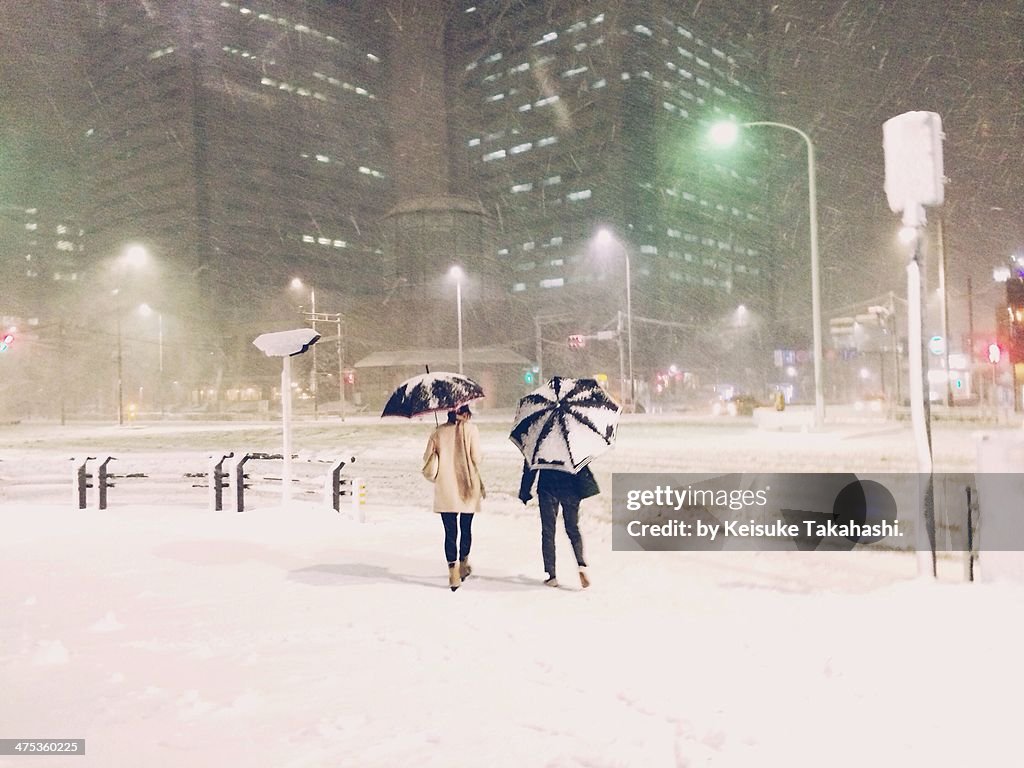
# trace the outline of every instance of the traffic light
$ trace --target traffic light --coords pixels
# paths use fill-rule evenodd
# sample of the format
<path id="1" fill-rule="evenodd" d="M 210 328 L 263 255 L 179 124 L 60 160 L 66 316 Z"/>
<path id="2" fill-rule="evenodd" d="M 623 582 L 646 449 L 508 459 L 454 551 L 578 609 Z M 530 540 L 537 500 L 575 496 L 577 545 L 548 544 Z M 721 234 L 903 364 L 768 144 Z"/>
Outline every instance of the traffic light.
<path id="1" fill-rule="evenodd" d="M 0 352 L 5 352 L 14 341 L 14 335 L 10 333 L 6 333 L 0 341 Z"/>
<path id="2" fill-rule="evenodd" d="M 935 112 L 911 111 L 889 119 L 883 125 L 883 140 L 885 175 L 884 187 L 890 207 L 893 212 L 900 212 L 912 205 L 933 206 L 942 205 L 944 196 L 943 153 L 942 143 L 943 139 L 941 117 Z"/>
<path id="3" fill-rule="evenodd" d="M 568 337 L 568 346 L 571 348 L 583 348 L 585 345 L 585 335 L 575 334 Z"/>
<path id="4" fill-rule="evenodd" d="M 988 361 L 993 364 L 999 364 L 1001 357 L 1001 350 L 997 343 L 991 343 L 988 347 Z"/>

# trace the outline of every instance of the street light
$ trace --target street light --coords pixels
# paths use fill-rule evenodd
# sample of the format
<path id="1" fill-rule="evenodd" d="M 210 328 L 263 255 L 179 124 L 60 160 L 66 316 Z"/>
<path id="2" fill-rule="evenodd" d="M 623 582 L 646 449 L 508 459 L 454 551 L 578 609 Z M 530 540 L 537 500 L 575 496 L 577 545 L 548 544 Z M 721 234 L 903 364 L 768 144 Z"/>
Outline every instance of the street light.
<path id="1" fill-rule="evenodd" d="M 633 365 L 632 320 L 631 293 L 631 277 L 629 249 L 623 245 L 622 250 L 625 262 L 626 295 L 627 305 L 627 336 L 628 358 L 628 371 L 630 383 L 630 408 L 635 411 L 635 383 Z M 609 229 L 603 227 L 597 231 L 595 239 L 598 246 L 606 247 L 618 241 Z"/>
<path id="2" fill-rule="evenodd" d="M 318 420 L 318 396 L 317 387 L 318 383 L 317 352 L 317 347 L 314 345 L 312 349 L 312 366 L 311 385 L 313 404 L 314 420 Z M 315 287 L 309 285 L 310 305 L 310 312 L 307 319 L 309 320 L 311 329 L 316 331 L 316 308 Z M 300 290 L 306 287 L 303 281 L 300 278 L 296 277 L 291 280 L 290 287 L 296 290 Z"/>
<path id="3" fill-rule="evenodd" d="M 791 125 L 768 121 L 759 121 L 740 123 L 724 121 L 713 124 L 708 135 L 714 143 L 724 147 L 735 143 L 742 128 L 761 126 L 775 127 L 790 131 L 799 135 L 806 145 L 808 173 L 808 195 L 809 203 L 813 331 L 813 355 L 815 390 L 815 426 L 820 427 L 824 422 L 825 415 L 822 370 L 822 338 L 820 296 L 820 270 L 819 266 L 815 155 L 813 144 L 807 133 Z"/>
<path id="4" fill-rule="evenodd" d="M 458 336 L 458 373 L 463 375 L 463 331 L 462 308 L 462 296 L 461 287 L 465 274 L 460 266 L 456 265 L 449 270 L 449 276 L 456 281 L 456 292 Z"/>
<path id="5" fill-rule="evenodd" d="M 116 300 L 115 310 L 116 318 L 117 344 L 117 388 L 118 410 L 118 425 L 122 426 L 124 422 L 123 381 L 123 354 L 122 315 L 123 308 L 122 291 L 125 267 L 138 268 L 142 266 L 148 261 L 149 255 L 146 249 L 142 245 L 134 244 L 126 247 L 122 254 L 115 262 L 115 271 L 118 285 L 113 290 Z"/>

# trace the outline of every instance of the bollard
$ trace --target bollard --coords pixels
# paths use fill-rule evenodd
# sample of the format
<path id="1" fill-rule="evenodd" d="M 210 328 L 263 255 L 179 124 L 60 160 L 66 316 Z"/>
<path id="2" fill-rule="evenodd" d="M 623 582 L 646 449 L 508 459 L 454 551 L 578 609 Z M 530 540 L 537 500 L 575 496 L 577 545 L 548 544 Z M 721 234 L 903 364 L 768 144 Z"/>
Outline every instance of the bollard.
<path id="1" fill-rule="evenodd" d="M 329 478 L 329 490 L 333 509 L 340 514 L 340 499 L 346 492 L 342 490 L 345 485 L 349 485 L 351 482 L 341 477 L 341 471 L 346 465 L 346 461 L 342 459 L 337 459 L 331 466 L 331 470 Z M 352 463 L 356 460 L 352 456 L 347 463 Z"/>
<path id="2" fill-rule="evenodd" d="M 212 511 L 222 511 L 223 507 L 223 491 L 228 482 L 228 474 L 223 468 L 224 461 L 234 456 L 233 452 L 228 453 L 219 457 L 215 456 L 210 457 L 209 485 L 210 493 L 210 506 Z"/>
<path id="3" fill-rule="evenodd" d="M 235 508 L 236 513 L 245 511 L 244 490 L 248 487 L 245 482 L 244 465 L 253 456 L 250 454 L 245 454 L 237 459 L 231 467 L 232 479 L 235 485 L 235 493 L 236 497 Z"/>
<path id="4" fill-rule="evenodd" d="M 351 482 L 352 503 L 354 515 L 360 523 L 365 522 L 365 514 L 364 507 L 366 500 L 366 484 L 364 479 L 360 478 L 354 478 Z"/>
<path id="5" fill-rule="evenodd" d="M 76 494 L 76 500 L 79 510 L 87 509 L 87 490 L 93 486 L 89 482 L 93 476 L 88 470 L 88 462 L 96 458 L 89 456 L 83 460 L 81 464 L 74 467 L 73 476 Z M 71 461 L 76 461 L 73 457 Z"/>
<path id="6" fill-rule="evenodd" d="M 97 477 L 98 501 L 98 509 L 103 510 L 107 509 L 107 489 L 115 486 L 111 480 L 108 466 L 109 462 L 117 459 L 111 456 L 107 456 L 100 462 Z"/>

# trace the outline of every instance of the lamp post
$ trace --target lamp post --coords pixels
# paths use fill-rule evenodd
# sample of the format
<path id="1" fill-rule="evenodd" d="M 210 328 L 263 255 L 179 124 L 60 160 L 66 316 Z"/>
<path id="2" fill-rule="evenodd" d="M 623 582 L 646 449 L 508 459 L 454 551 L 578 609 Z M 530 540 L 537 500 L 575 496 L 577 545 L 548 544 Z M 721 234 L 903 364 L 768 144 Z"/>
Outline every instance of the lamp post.
<path id="1" fill-rule="evenodd" d="M 312 347 L 312 365 L 311 386 L 313 402 L 313 408 L 314 420 L 318 420 L 318 383 L 317 350 L 316 346 Z M 316 332 L 316 325 L 317 319 L 316 308 L 315 287 L 309 285 L 310 305 L 310 311 L 306 316 L 310 323 L 310 328 Z M 297 277 L 292 279 L 290 286 L 294 289 L 301 289 L 306 286 L 300 278 Z"/>
<path id="2" fill-rule="evenodd" d="M 461 267 L 455 265 L 449 271 L 449 276 L 453 278 L 456 282 L 457 334 L 458 332 L 458 373 L 463 374 L 464 353 L 463 352 L 463 330 L 462 307 L 462 295 L 461 288 L 463 279 L 465 274 Z"/>
<path id="3" fill-rule="evenodd" d="M 798 134 L 805 143 L 807 156 L 811 271 L 812 293 L 813 349 L 815 395 L 815 426 L 820 427 L 824 422 L 825 413 L 823 388 L 822 365 L 823 361 L 820 298 L 820 268 L 819 264 L 815 153 L 812 141 L 807 133 L 791 125 L 783 123 L 767 121 L 759 121 L 740 123 L 725 121 L 713 125 L 710 132 L 711 140 L 721 146 L 728 146 L 734 143 L 738 137 L 740 128 L 763 126 L 780 128 Z"/>
<path id="4" fill-rule="evenodd" d="M 124 268 L 129 267 L 136 268 L 145 264 L 149 257 L 148 253 L 142 245 L 132 245 L 127 247 L 123 253 L 115 262 L 117 280 L 118 284 L 113 291 L 116 298 L 115 309 L 116 319 L 117 347 L 116 351 L 117 375 L 118 425 L 123 427 L 124 421 L 123 382 L 123 354 L 122 313 L 123 309 L 122 290 L 124 279 Z"/>
<path id="5" fill-rule="evenodd" d="M 632 321 L 631 290 L 631 275 L 629 251 L 624 244 L 622 247 L 625 263 L 627 335 L 629 388 L 630 395 L 629 399 L 630 409 L 635 411 L 635 384 L 633 364 Z M 602 228 L 597 233 L 596 240 L 599 245 L 608 246 L 617 240 L 608 228 Z"/>

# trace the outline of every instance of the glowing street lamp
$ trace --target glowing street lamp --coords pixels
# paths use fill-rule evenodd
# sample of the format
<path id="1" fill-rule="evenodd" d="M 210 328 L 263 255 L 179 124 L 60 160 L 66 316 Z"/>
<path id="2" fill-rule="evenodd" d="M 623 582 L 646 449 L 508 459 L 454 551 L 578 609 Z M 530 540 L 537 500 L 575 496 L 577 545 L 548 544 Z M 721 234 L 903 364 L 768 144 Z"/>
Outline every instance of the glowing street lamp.
<path id="1" fill-rule="evenodd" d="M 807 133 L 791 125 L 776 122 L 764 121 L 737 123 L 730 121 L 722 121 L 710 126 L 709 137 L 712 142 L 721 147 L 728 147 L 736 142 L 742 128 L 764 126 L 780 128 L 798 134 L 805 143 L 807 156 L 811 270 L 813 337 L 813 355 L 815 390 L 815 425 L 820 427 L 824 422 L 825 415 L 822 372 L 823 359 L 820 296 L 820 269 L 819 264 L 815 153 L 812 141 Z"/>
<path id="2" fill-rule="evenodd" d="M 145 265 L 149 259 L 148 251 L 142 246 L 135 243 L 126 247 L 122 254 L 115 262 L 115 269 L 117 284 L 112 292 L 116 298 L 115 312 L 116 316 L 117 344 L 117 388 L 118 410 L 118 425 L 122 426 L 124 422 L 123 379 L 123 345 L 122 322 L 123 303 L 122 298 L 122 285 L 124 278 L 124 269 L 129 268 L 136 269 Z"/>

